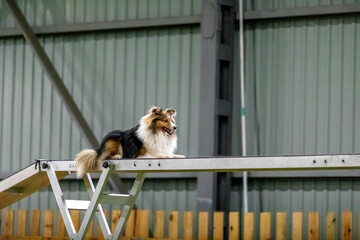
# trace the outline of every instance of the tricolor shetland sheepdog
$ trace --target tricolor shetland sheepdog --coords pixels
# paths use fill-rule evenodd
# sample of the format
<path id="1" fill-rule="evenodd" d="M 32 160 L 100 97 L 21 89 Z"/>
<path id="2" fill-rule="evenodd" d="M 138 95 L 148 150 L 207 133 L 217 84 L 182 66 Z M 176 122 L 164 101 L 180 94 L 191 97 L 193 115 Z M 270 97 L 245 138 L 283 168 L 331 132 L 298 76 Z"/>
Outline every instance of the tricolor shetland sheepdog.
<path id="1" fill-rule="evenodd" d="M 97 150 L 89 149 L 84 150 L 77 154 L 74 159 L 76 163 L 77 173 L 77 177 L 80 178 L 84 176 L 86 172 L 96 169 L 105 159 L 136 158 L 140 157 L 149 158 L 182 158 L 185 156 L 173 154 L 177 147 L 177 129 L 174 118 L 176 113 L 174 109 L 166 109 L 165 111 L 158 107 L 152 107 L 147 114 L 141 118 L 139 124 L 131 129 L 126 131 L 118 130 L 111 131 L 103 138 L 99 148 Z"/>

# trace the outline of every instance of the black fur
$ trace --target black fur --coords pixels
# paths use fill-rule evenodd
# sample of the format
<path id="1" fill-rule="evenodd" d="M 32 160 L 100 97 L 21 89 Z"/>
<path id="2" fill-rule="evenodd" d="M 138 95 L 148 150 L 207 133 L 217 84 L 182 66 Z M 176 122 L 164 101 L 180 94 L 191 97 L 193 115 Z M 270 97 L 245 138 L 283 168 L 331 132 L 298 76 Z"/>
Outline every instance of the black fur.
<path id="1" fill-rule="evenodd" d="M 99 148 L 96 150 L 99 157 L 105 148 L 105 145 L 106 141 L 112 139 L 120 142 L 122 146 L 123 150 L 123 154 L 122 158 L 136 158 L 139 154 L 139 152 L 143 144 L 141 140 L 138 138 L 136 133 L 139 127 L 139 125 L 136 126 L 129 130 L 124 131 L 120 130 L 115 130 L 110 132 L 103 138 Z"/>

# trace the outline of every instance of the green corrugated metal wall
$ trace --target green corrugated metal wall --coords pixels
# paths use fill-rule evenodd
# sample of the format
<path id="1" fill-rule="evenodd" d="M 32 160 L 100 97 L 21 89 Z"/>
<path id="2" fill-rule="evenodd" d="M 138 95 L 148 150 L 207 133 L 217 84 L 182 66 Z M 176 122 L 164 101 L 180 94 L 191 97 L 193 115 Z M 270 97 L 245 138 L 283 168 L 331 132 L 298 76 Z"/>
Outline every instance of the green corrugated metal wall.
<path id="1" fill-rule="evenodd" d="M 360 16 L 352 14 L 341 16 L 330 16 L 275 20 L 265 20 L 246 23 L 245 38 L 245 65 L 247 116 L 247 154 L 253 155 L 315 154 L 328 153 L 360 153 Z M 327 211 L 335 211 L 340 220 L 341 211 L 350 210 L 354 212 L 354 226 L 358 226 L 358 218 L 360 193 L 358 179 L 349 177 L 319 178 L 278 178 L 249 178 L 249 211 L 254 211 L 258 223 L 260 210 L 272 212 L 272 220 L 275 221 L 276 211 L 286 211 L 290 220 L 292 211 L 301 211 L 306 214 L 310 211 L 320 211 L 320 227 L 325 225 L 325 215 Z M 240 122 L 239 85 L 235 80 L 235 85 L 233 151 L 234 155 L 241 154 L 240 143 Z M 241 211 L 242 189 L 242 180 L 234 177 L 232 184 L 231 211 Z M 255 9 L 273 9 L 274 2 L 267 1 L 268 6 L 259 6 Z M 320 239 L 325 237 L 324 228 L 321 228 Z M 303 3 L 295 6 L 302 6 L 315 5 Z M 341 229 L 340 221 L 337 221 L 337 229 Z M 238 79 L 239 73 L 235 70 L 235 79 Z M 307 226 L 307 217 L 304 217 L 304 226 Z M 286 231 L 291 234 L 291 225 Z M 358 232 L 354 233 L 354 238 L 358 238 Z M 260 5 L 259 1 L 254 1 L 255 5 Z M 237 57 L 234 66 L 238 65 Z M 308 233 L 304 230 L 304 237 Z"/>
<path id="2" fill-rule="evenodd" d="M 28 21 L 33 26 L 38 26 L 77 23 L 86 23 L 108 21 L 138 19 L 195 15 L 200 14 L 201 8 L 201 0 L 187 0 L 179 1 L 157 0 L 149 0 L 145 1 L 139 0 L 109 0 L 105 1 L 99 0 L 66 0 L 62 1 L 44 0 L 16 0 L 18 4 Z M 10 28 L 15 26 L 15 21 L 3 2 L 0 2 L 0 28 Z"/>
<path id="3" fill-rule="evenodd" d="M 360 16 L 350 15 L 345 17 L 340 16 L 281 21 L 260 21 L 256 23 L 249 23 L 246 28 L 246 88 L 249 119 L 248 124 L 248 139 L 249 145 L 248 152 L 255 155 L 337 153 L 351 153 L 360 151 L 360 131 L 359 127 L 360 117 L 360 67 Z M 234 134 L 234 152 L 238 153 L 240 131 L 238 123 L 240 114 L 238 102 L 238 94 L 234 94 L 236 98 L 234 110 L 236 118 L 234 126 L 236 134 Z M 235 85 L 235 92 L 239 92 L 238 84 Z M 235 73 L 236 79 L 239 73 Z"/>
<path id="4" fill-rule="evenodd" d="M 133 127 L 152 105 L 175 108 L 177 112 L 177 122 L 179 137 L 178 152 L 190 156 L 196 156 L 198 147 L 197 126 L 188 118 L 198 119 L 200 47 L 200 32 L 198 26 L 177 26 L 179 27 L 123 30 L 118 31 L 47 36 L 38 37 L 73 97 L 99 140 L 109 131 L 117 128 L 126 129 Z M 69 113 L 29 47 L 22 37 L 0 38 L 0 170 L 2 177 L 11 172 L 15 172 L 33 162 L 37 158 L 64 159 L 70 158 L 83 148 L 89 147 Z M 31 25 L 38 26 L 57 24 L 106 21 L 128 19 L 177 16 L 199 14 L 201 1 L 176 1 L 17 1 Z M 140 208 L 170 210 L 196 210 L 196 179 L 186 177 L 182 179 L 167 180 L 147 179 L 136 205 Z M 11 206 L 15 208 L 40 209 L 57 208 L 52 192 L 47 188 Z M 69 179 L 62 184 L 65 195 L 75 199 L 84 199 L 88 197 L 83 185 Z M 14 21 L 4 3 L 0 0 L 0 28 L 14 27 Z M 124 179 L 125 183 L 129 185 L 131 181 Z"/>
<path id="5" fill-rule="evenodd" d="M 245 10 L 266 10 L 292 8 L 298 8 L 311 7 L 322 6 L 341 5 L 357 3 L 360 1 L 356 0 L 255 0 L 257 1 L 249 0 L 244 0 L 244 6 Z"/>
<path id="6" fill-rule="evenodd" d="M 51 37 L 41 38 L 43 45 L 93 130 L 98 139 L 109 131 L 116 128 L 127 129 L 135 125 L 141 116 L 145 114 L 150 106 L 157 105 L 164 107 L 170 106 L 178 110 L 179 144 L 179 152 L 188 155 L 197 155 L 196 126 L 187 121 L 189 115 L 196 116 L 197 109 L 199 50 L 199 30 L 195 28 L 174 28 L 170 30 L 143 30 L 104 34 L 89 34 L 78 36 Z M 2 128 L 2 169 L 14 171 L 25 166 L 37 158 L 70 158 L 82 148 L 87 147 L 78 130 L 54 89 L 28 47 L 22 39 L 3 39 L 0 43 L 0 54 L 4 60 L 1 70 Z M 7 159 L 21 159 L 21 161 L 4 161 Z"/>

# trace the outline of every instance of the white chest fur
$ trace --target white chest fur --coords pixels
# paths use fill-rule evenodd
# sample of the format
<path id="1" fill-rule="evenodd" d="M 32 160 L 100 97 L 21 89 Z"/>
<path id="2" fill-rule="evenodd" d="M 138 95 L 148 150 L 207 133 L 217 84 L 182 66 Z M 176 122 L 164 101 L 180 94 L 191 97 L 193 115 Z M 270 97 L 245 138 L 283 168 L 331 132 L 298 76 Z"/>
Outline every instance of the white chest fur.
<path id="1" fill-rule="evenodd" d="M 141 157 L 151 157 L 149 156 L 160 157 L 157 155 L 167 155 L 162 157 L 173 157 L 173 153 L 174 153 L 177 147 L 177 138 L 176 134 L 170 136 L 167 134 L 163 132 L 155 132 L 155 133 L 144 124 L 140 124 L 139 128 L 137 132 L 137 136 L 140 138 L 144 145 L 147 151 L 146 155 Z"/>

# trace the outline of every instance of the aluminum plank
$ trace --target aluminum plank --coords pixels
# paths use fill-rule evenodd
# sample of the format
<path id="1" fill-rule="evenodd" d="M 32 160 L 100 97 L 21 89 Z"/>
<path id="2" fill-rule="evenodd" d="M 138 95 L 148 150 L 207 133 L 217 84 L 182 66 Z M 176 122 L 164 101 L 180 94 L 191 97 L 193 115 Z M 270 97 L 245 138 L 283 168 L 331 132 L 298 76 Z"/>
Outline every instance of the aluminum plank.
<path id="1" fill-rule="evenodd" d="M 108 160 L 111 164 L 115 165 L 114 173 L 127 172 L 225 172 L 248 171 L 262 171 L 277 170 L 281 171 L 294 170 L 323 170 L 346 169 L 356 169 L 360 168 L 360 155 L 356 154 L 345 155 L 316 155 L 278 156 L 246 157 L 227 157 L 205 158 L 168 159 L 134 159 Z M 51 161 L 55 171 L 76 171 L 75 165 L 75 161 Z M 102 170 L 101 166 L 100 168 L 92 172 L 98 172 Z M 45 162 L 50 160 L 41 160 Z M 41 170 L 46 171 L 46 169 Z"/>
<path id="2" fill-rule="evenodd" d="M 40 171 L 39 167 L 35 168 L 35 163 L 34 163 L 12 175 L 0 182 L 0 210 L 32 194 L 49 185 L 49 181 L 46 172 Z M 57 172 L 57 178 L 60 179 L 68 175 L 68 172 Z"/>

